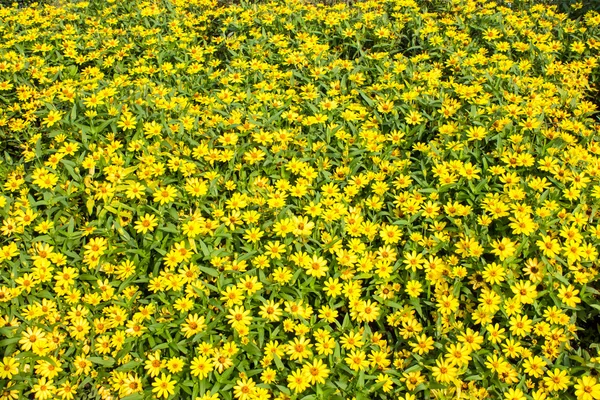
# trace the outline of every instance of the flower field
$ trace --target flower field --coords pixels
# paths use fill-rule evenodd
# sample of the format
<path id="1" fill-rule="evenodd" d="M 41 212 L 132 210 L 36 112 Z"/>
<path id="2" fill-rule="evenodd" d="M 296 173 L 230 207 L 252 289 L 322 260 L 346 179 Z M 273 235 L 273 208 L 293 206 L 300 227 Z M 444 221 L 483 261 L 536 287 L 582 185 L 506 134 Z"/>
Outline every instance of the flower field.
<path id="1" fill-rule="evenodd" d="M 226 4 L 211 0 L 93 1 L 0 7 L 0 400 L 27 399 L 357 400 L 478 399 L 600 399 L 600 285 L 598 251 L 600 243 L 600 121 L 597 116 L 600 45 L 600 13 L 590 10 L 573 17 L 553 6 L 529 2 L 512 6 L 485 0 L 387 0 L 324 4 L 296 0 Z"/>

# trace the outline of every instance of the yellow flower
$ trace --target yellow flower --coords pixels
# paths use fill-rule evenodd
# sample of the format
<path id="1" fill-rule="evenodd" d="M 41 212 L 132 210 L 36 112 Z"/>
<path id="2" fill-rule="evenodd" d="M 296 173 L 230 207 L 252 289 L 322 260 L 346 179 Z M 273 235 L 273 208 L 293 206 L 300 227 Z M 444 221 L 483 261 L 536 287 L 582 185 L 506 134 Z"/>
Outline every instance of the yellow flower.
<path id="1" fill-rule="evenodd" d="M 150 354 L 144 364 L 144 368 L 149 371 L 148 372 L 151 377 L 158 376 L 161 371 L 165 366 L 165 360 L 161 360 L 160 356 L 160 352 L 156 351 L 154 354 Z"/>
<path id="2" fill-rule="evenodd" d="M 46 343 L 46 333 L 37 327 L 29 327 L 24 331 L 22 332 L 21 336 L 22 336 L 18 343 L 21 345 L 22 350 L 27 351 L 31 350 L 35 346 L 44 346 Z"/>
<path id="3" fill-rule="evenodd" d="M 522 390 L 518 389 L 510 388 L 504 395 L 505 400 L 526 400 L 527 397 L 525 395 Z"/>
<path id="4" fill-rule="evenodd" d="M 468 355 L 471 353 L 468 347 L 464 346 L 460 344 L 449 344 L 446 350 L 447 352 L 445 356 L 448 361 L 453 365 L 460 367 L 468 363 L 472 358 Z"/>
<path id="5" fill-rule="evenodd" d="M 143 126 L 144 131 L 144 135 L 149 139 L 155 136 L 160 136 L 161 134 L 162 129 L 162 125 L 154 121 L 150 122 L 145 122 Z"/>
<path id="6" fill-rule="evenodd" d="M 4 357 L 2 362 L 0 362 L 0 378 L 11 380 L 13 376 L 19 372 L 19 362 L 15 358 L 11 357 Z"/>
<path id="7" fill-rule="evenodd" d="M 381 228 L 379 235 L 386 245 L 398 243 L 400 241 L 402 234 L 399 227 L 396 225 L 391 225 L 387 224 Z"/>
<path id="8" fill-rule="evenodd" d="M 256 227 L 257 228 L 250 228 L 245 231 L 244 238 L 252 243 L 256 243 L 263 237 L 264 233 L 260 228 Z"/>
<path id="9" fill-rule="evenodd" d="M 260 311 L 259 315 L 264 318 L 272 322 L 276 322 L 280 320 L 280 317 L 283 313 L 279 306 L 274 300 L 268 300 L 260 307 Z"/>
<path id="10" fill-rule="evenodd" d="M 529 281 L 518 281 L 516 284 L 511 286 L 511 289 L 515 295 L 516 300 L 521 303 L 526 304 L 532 304 L 536 298 L 538 293 L 535 286 Z"/>
<path id="11" fill-rule="evenodd" d="M 598 384 L 596 378 L 589 376 L 583 376 L 577 379 L 575 386 L 575 396 L 580 400 L 595 400 L 600 399 L 600 384 Z"/>
<path id="12" fill-rule="evenodd" d="M 37 168 L 32 175 L 33 183 L 43 189 L 53 189 L 56 185 L 59 179 L 56 175 L 50 172 L 43 168 Z"/>
<path id="13" fill-rule="evenodd" d="M 252 318 L 250 310 L 245 310 L 243 306 L 235 306 L 229 310 L 229 314 L 225 317 L 229 320 L 228 323 L 234 328 L 236 328 L 250 325 Z"/>
<path id="14" fill-rule="evenodd" d="M 308 358 L 312 353 L 310 349 L 312 346 L 309 339 L 303 337 L 295 338 L 287 344 L 287 353 L 290 357 L 291 360 L 297 360 L 301 361 L 305 358 Z"/>
<path id="15" fill-rule="evenodd" d="M 302 392 L 307 389 L 310 385 L 311 378 L 309 377 L 304 369 L 297 369 L 291 373 L 287 378 L 288 382 L 288 387 L 295 392 L 298 393 Z"/>
<path id="16" fill-rule="evenodd" d="M 76 394 L 77 394 L 77 385 L 73 384 L 68 381 L 66 381 L 62 383 L 62 385 L 57 389 L 56 394 L 58 396 L 64 400 L 72 400 L 74 399 Z"/>
<path id="17" fill-rule="evenodd" d="M 524 369 L 527 374 L 537 378 L 541 377 L 544 373 L 544 368 L 546 365 L 544 359 L 538 356 L 533 356 L 526 359 L 523 364 Z"/>
<path id="18" fill-rule="evenodd" d="M 286 252 L 286 245 L 281 243 L 278 241 L 269 241 L 265 247 L 266 250 L 264 254 L 274 259 L 281 259 L 282 255 Z"/>
<path id="19" fill-rule="evenodd" d="M 378 303 L 370 300 L 360 302 L 357 308 L 358 314 L 358 320 L 361 321 L 371 322 L 375 321 L 378 317 L 380 313 L 380 309 Z"/>
<path id="20" fill-rule="evenodd" d="M 480 126 L 475 126 L 468 129 L 467 132 L 468 141 L 478 141 L 484 139 L 486 136 L 486 130 L 484 127 Z"/>
<path id="21" fill-rule="evenodd" d="M 172 374 L 180 372 L 183 368 L 185 364 L 184 360 L 180 357 L 174 357 L 170 359 L 166 362 L 166 367 L 169 371 Z"/>
<path id="22" fill-rule="evenodd" d="M 363 370 L 368 368 L 369 363 L 366 359 L 366 355 L 363 351 L 359 350 L 352 350 L 345 359 L 346 362 L 351 369 L 357 371 Z"/>
<path id="23" fill-rule="evenodd" d="M 423 255 L 413 250 L 412 252 L 408 253 L 408 252 L 404 254 L 405 260 L 402 262 L 405 264 L 405 268 L 410 270 L 414 272 L 418 269 L 422 269 L 425 262 Z"/>
<path id="24" fill-rule="evenodd" d="M 409 342 L 409 344 L 412 348 L 414 352 L 420 355 L 429 353 L 434 348 L 433 343 L 434 345 L 434 339 L 424 334 L 414 336 L 416 342 Z"/>
<path id="25" fill-rule="evenodd" d="M 532 321 L 525 315 L 516 315 L 518 316 L 511 317 L 509 321 L 511 333 L 518 336 L 524 336 L 531 332 L 532 328 Z"/>
<path id="26" fill-rule="evenodd" d="M 250 378 L 246 379 L 239 379 L 234 387 L 234 397 L 239 400 L 250 400 L 254 394 L 256 389 L 256 385 L 254 381 Z"/>
<path id="27" fill-rule="evenodd" d="M 186 317 L 185 322 L 181 326 L 181 331 L 187 339 L 188 338 L 194 336 L 199 333 L 206 329 L 206 320 L 204 316 L 200 316 L 197 314 L 191 314 Z"/>
<path id="28" fill-rule="evenodd" d="M 500 240 L 496 240 L 492 245 L 493 249 L 490 253 L 497 255 L 500 259 L 502 261 L 514 255 L 516 251 L 515 245 L 516 244 L 509 239 L 504 237 Z"/>
<path id="29" fill-rule="evenodd" d="M 138 182 L 132 182 L 129 186 L 127 190 L 126 195 L 128 199 L 135 199 L 139 200 L 140 199 L 144 196 L 144 192 L 146 188 Z"/>
<path id="30" fill-rule="evenodd" d="M 190 365 L 190 371 L 191 375 L 197 377 L 201 380 L 205 379 L 208 375 L 213 369 L 213 363 L 210 358 L 204 355 L 197 355 L 192 361 Z"/>
<path id="31" fill-rule="evenodd" d="M 446 295 L 442 295 L 438 300 L 436 305 L 440 312 L 444 315 L 448 315 L 456 311 L 459 307 L 459 301 L 451 294 Z"/>
<path id="32" fill-rule="evenodd" d="M 418 111 L 412 110 L 405 118 L 405 122 L 409 125 L 416 125 L 422 122 L 424 118 L 423 117 Z"/>
<path id="33" fill-rule="evenodd" d="M 55 110 L 51 110 L 48 114 L 42 123 L 42 124 L 48 126 L 46 127 L 50 127 L 54 125 L 61 120 L 61 119 L 64 114 L 65 113 Z"/>
<path id="34" fill-rule="evenodd" d="M 261 374 L 261 381 L 266 384 L 269 384 L 274 382 L 276 378 L 277 372 L 277 371 L 270 368 L 265 368 Z"/>
<path id="35" fill-rule="evenodd" d="M 434 378 L 437 382 L 444 383 L 452 382 L 456 377 L 458 372 L 457 368 L 452 365 L 449 361 L 442 359 L 436 359 L 436 366 L 432 367 L 432 374 Z"/>
<path id="36" fill-rule="evenodd" d="M 547 388 L 551 391 L 558 391 L 565 390 L 568 386 L 570 382 L 570 379 L 568 375 L 566 370 L 561 370 L 557 368 L 553 370 L 547 370 L 547 376 L 543 378 L 545 384 Z"/>
<path id="37" fill-rule="evenodd" d="M 303 370 L 305 371 L 306 375 L 310 377 L 310 384 L 317 384 L 315 383 L 325 384 L 326 380 L 329 375 L 330 370 L 327 367 L 322 360 L 318 359 L 314 359 L 313 361 L 304 365 Z"/>
<path id="38" fill-rule="evenodd" d="M 169 203 L 175 200 L 178 195 L 177 189 L 170 185 L 162 188 L 155 191 L 153 195 L 154 197 L 154 201 L 162 205 Z"/>
<path id="39" fill-rule="evenodd" d="M 123 129 L 124 130 L 130 130 L 135 129 L 137 121 L 137 119 L 133 114 L 127 113 L 123 113 L 123 114 L 120 119 L 117 123 L 117 126 Z"/>
<path id="40" fill-rule="evenodd" d="M 148 232 L 152 232 L 158 224 L 157 218 L 153 215 L 147 213 L 135 223 L 134 228 L 138 233 L 146 234 Z"/>
<path id="41" fill-rule="evenodd" d="M 174 390 L 176 382 L 173 380 L 171 380 L 171 375 L 167 375 L 163 373 L 161 377 L 155 380 L 152 384 L 153 387 L 152 392 L 155 393 L 157 397 L 164 397 L 166 398 L 174 394 Z"/>
<path id="42" fill-rule="evenodd" d="M 581 302 L 581 299 L 576 295 L 580 292 L 571 285 L 568 286 L 562 285 L 558 292 L 558 296 L 561 301 L 570 307 L 574 307 Z"/>
<path id="43" fill-rule="evenodd" d="M 561 248 L 560 244 L 559 244 L 558 240 L 546 235 L 541 235 L 541 240 L 536 241 L 536 244 L 545 256 L 549 258 L 554 258 L 560 252 Z"/>
<path id="44" fill-rule="evenodd" d="M 314 253 L 312 258 L 305 266 L 307 275 L 317 277 L 315 278 L 320 278 L 326 275 L 327 271 L 328 271 L 327 262 L 325 259 L 315 254 Z"/>
<path id="45" fill-rule="evenodd" d="M 47 380 L 44 376 L 38 380 L 36 384 L 33 385 L 32 389 L 32 393 L 34 393 L 34 399 L 44 400 L 52 398 L 56 391 L 56 387 L 54 385 L 52 380 Z"/>

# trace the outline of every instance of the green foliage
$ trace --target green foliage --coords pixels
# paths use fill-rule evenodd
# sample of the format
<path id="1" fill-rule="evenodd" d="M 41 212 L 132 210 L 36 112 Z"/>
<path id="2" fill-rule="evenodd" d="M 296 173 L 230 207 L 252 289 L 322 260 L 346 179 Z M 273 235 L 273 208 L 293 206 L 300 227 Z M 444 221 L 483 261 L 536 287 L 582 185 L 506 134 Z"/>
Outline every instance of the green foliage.
<path id="1" fill-rule="evenodd" d="M 600 144 L 597 98 L 600 16 L 589 3 L 559 4 L 455 0 L 332 2 L 278 1 L 222 3 L 216 0 L 106 1 L 94 0 L 0 9 L 0 398 L 253 400 L 258 399 L 598 399 L 600 308 L 598 253 L 600 238 Z"/>
<path id="2" fill-rule="evenodd" d="M 52 2 L 48 0 L 0 0 L 0 7 L 18 8 L 27 7 L 39 7 Z"/>

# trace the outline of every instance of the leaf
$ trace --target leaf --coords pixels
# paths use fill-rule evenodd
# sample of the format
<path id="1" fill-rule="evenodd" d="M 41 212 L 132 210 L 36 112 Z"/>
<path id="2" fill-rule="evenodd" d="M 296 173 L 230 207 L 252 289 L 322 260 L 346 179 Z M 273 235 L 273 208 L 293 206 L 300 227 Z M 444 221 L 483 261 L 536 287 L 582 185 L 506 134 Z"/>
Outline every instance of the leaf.
<path id="1" fill-rule="evenodd" d="M 112 366 L 115 362 L 115 360 L 114 359 L 109 357 L 106 361 L 103 357 L 89 357 L 88 359 L 94 363 L 107 367 L 108 367 Z"/>
<path id="2" fill-rule="evenodd" d="M 214 277 L 219 277 L 219 273 L 216 269 L 208 267 L 202 266 L 200 266 L 199 269 L 204 272 Z"/>
<path id="3" fill-rule="evenodd" d="M 162 226 L 158 229 L 161 231 L 167 232 L 170 233 L 178 234 L 179 232 L 177 228 L 174 224 L 170 223 L 166 226 Z"/>
<path id="4" fill-rule="evenodd" d="M 86 208 L 88 212 L 89 215 L 92 215 L 94 206 L 95 205 L 95 201 L 91 196 L 86 202 Z"/>
<path id="5" fill-rule="evenodd" d="M 387 300 L 386 302 L 385 300 L 385 305 L 393 308 L 402 309 L 403 307 L 402 305 L 398 303 L 393 301 Z"/>
<path id="6" fill-rule="evenodd" d="M 8 346 L 11 344 L 17 343 L 19 342 L 21 338 L 20 337 L 17 337 L 13 338 L 5 339 L 1 341 L 0 342 L 0 348 L 3 348 Z"/>
<path id="7" fill-rule="evenodd" d="M 121 398 L 121 400 L 140 400 L 144 399 L 144 397 L 142 393 L 135 393 Z"/>
<path id="8" fill-rule="evenodd" d="M 70 114 L 70 118 L 71 122 L 73 122 L 75 121 L 77 116 L 76 107 L 77 107 L 75 102 L 74 101 L 73 106 Z"/>
<path id="9" fill-rule="evenodd" d="M 418 298 L 410 298 L 409 303 L 414 307 L 421 318 L 425 319 L 420 302 Z"/>
<path id="10" fill-rule="evenodd" d="M 138 366 L 141 365 L 141 362 L 137 361 L 131 361 L 127 363 L 122 365 L 117 368 L 118 371 L 129 371 L 134 369 Z"/>
<path id="11" fill-rule="evenodd" d="M 204 241 L 200 239 L 198 242 L 200 245 L 201 250 L 205 258 L 208 259 L 210 258 L 210 252 Z"/>
<path id="12" fill-rule="evenodd" d="M 255 344 L 251 343 L 247 345 L 242 347 L 247 353 L 256 356 L 261 356 L 262 354 L 261 350 L 255 345 Z"/>
<path id="13" fill-rule="evenodd" d="M 277 367 L 280 371 L 285 370 L 285 367 L 281 360 L 279 356 L 275 355 L 273 358 Z"/>

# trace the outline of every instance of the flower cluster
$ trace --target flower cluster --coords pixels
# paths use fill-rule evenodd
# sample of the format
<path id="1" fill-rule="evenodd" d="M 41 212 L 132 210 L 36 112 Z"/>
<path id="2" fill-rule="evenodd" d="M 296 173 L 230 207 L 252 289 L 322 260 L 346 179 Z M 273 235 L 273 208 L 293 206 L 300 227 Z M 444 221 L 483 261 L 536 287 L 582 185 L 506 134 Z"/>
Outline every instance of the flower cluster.
<path id="1" fill-rule="evenodd" d="M 600 14 L 592 11 L 575 20 L 551 6 L 528 4 L 523 9 L 487 0 L 416 1 L 386 0 L 325 4 L 296 0 L 222 5 L 215 0 L 96 0 L 0 11 L 0 399 L 122 399 L 181 398 L 197 400 L 338 399 L 600 399 L 599 357 L 600 131 L 592 90 L 598 79 Z"/>

